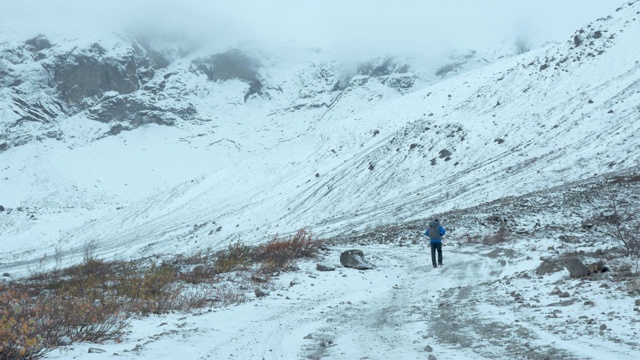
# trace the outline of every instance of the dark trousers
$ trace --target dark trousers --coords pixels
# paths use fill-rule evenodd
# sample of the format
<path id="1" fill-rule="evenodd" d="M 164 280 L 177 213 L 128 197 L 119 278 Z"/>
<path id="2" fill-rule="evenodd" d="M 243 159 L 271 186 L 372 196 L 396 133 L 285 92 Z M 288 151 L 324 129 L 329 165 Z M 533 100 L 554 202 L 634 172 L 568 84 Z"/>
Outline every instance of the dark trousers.
<path id="1" fill-rule="evenodd" d="M 435 268 L 438 264 L 442 266 L 442 244 L 441 242 L 433 243 L 434 242 L 430 243 L 431 249 L 431 253 L 432 263 Z M 436 250 L 438 255 L 438 260 L 436 264 L 436 261 Z"/>

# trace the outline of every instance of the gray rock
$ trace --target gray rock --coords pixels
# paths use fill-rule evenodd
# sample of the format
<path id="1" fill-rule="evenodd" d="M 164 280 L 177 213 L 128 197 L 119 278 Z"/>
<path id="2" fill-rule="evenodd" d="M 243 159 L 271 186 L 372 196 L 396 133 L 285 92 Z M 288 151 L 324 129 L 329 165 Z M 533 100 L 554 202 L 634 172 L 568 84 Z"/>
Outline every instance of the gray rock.
<path id="1" fill-rule="evenodd" d="M 603 331 L 607 329 L 608 328 L 606 324 L 601 324 L 599 328 L 600 331 Z"/>
<path id="2" fill-rule="evenodd" d="M 340 261 L 343 266 L 348 268 L 352 268 L 360 270 L 365 270 L 374 268 L 373 266 L 364 260 L 364 254 L 361 250 L 355 249 L 351 249 L 353 250 L 348 250 L 341 253 L 340 257 Z"/>
<path id="3" fill-rule="evenodd" d="M 432 352 L 433 350 L 434 349 L 430 346 L 426 346 L 424 349 L 425 352 Z"/>
<path id="4" fill-rule="evenodd" d="M 541 264 L 540 264 L 536 270 L 536 275 L 547 275 L 562 270 L 564 264 L 564 260 L 554 260 L 549 257 L 543 257 L 545 258 Z"/>
<path id="5" fill-rule="evenodd" d="M 434 355 L 430 354 L 428 356 L 428 360 L 437 360 L 437 359 Z"/>
<path id="6" fill-rule="evenodd" d="M 257 288 L 256 288 L 254 292 L 256 296 L 257 297 L 259 298 L 264 297 L 270 294 L 270 291 L 265 289 Z"/>
<path id="7" fill-rule="evenodd" d="M 89 348 L 88 351 L 88 353 L 105 353 L 106 351 L 106 350 L 98 348 Z"/>
<path id="8" fill-rule="evenodd" d="M 318 263 L 316 266 L 317 270 L 322 271 L 333 271 L 336 269 L 335 266 L 329 264 L 323 263 Z"/>
<path id="9" fill-rule="evenodd" d="M 640 306 L 640 299 L 636 299 L 635 302 L 635 306 Z"/>
<path id="10" fill-rule="evenodd" d="M 582 261 L 576 258 L 569 258 L 565 263 L 565 267 L 569 272 L 571 278 L 578 278 L 590 275 L 589 269 L 582 263 Z"/>

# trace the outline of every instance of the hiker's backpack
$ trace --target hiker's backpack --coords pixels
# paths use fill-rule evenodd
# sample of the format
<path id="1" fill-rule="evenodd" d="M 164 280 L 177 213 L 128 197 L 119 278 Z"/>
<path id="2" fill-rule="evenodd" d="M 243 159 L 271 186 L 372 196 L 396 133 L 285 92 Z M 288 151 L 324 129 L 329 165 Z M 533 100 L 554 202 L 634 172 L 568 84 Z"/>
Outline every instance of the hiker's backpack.
<path id="1" fill-rule="evenodd" d="M 440 227 L 438 222 L 432 221 L 429 226 L 428 233 L 429 238 L 433 239 L 437 239 L 441 237 L 440 232 Z"/>

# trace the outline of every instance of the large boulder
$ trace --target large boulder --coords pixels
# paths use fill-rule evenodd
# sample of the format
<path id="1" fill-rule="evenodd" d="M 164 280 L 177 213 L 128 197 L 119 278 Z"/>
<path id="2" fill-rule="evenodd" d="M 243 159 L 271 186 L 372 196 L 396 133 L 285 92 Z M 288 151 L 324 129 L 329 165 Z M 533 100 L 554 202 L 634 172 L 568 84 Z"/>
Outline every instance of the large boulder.
<path id="1" fill-rule="evenodd" d="M 565 263 L 565 267 L 569 272 L 571 278 L 578 278 L 590 275 L 590 271 L 582 262 L 582 261 L 576 258 L 569 258 Z"/>
<path id="2" fill-rule="evenodd" d="M 340 258 L 341 265 L 347 268 L 352 268 L 362 270 L 372 269 L 373 265 L 369 264 L 364 258 L 364 254 L 363 251 L 356 249 L 351 249 L 353 250 L 348 250 L 341 253 Z"/>

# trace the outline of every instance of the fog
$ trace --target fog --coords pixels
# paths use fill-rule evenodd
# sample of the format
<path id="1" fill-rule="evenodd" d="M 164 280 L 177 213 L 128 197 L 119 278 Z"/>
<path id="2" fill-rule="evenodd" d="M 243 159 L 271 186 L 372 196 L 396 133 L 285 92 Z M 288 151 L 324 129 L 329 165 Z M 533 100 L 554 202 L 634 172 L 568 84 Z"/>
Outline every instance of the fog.
<path id="1" fill-rule="evenodd" d="M 113 0 L 101 2 L 78 0 L 13 0 L 2 0 L 0 7 L 0 30 L 4 30 L 4 37 L 9 32 L 76 35 L 89 33 L 124 32 L 140 36 L 182 39 L 192 44 L 223 49 L 242 43 L 268 47 L 273 44 L 292 44 L 323 49 L 347 55 L 392 53 L 406 54 L 455 48 L 485 49 L 499 47 L 505 40 L 517 38 L 536 43 L 569 39 L 574 30 L 597 18 L 612 14 L 622 2 L 615 0 L 420 0 L 286 0 L 277 1 L 255 0 L 183 0 L 179 1 L 157 0 Z"/>

